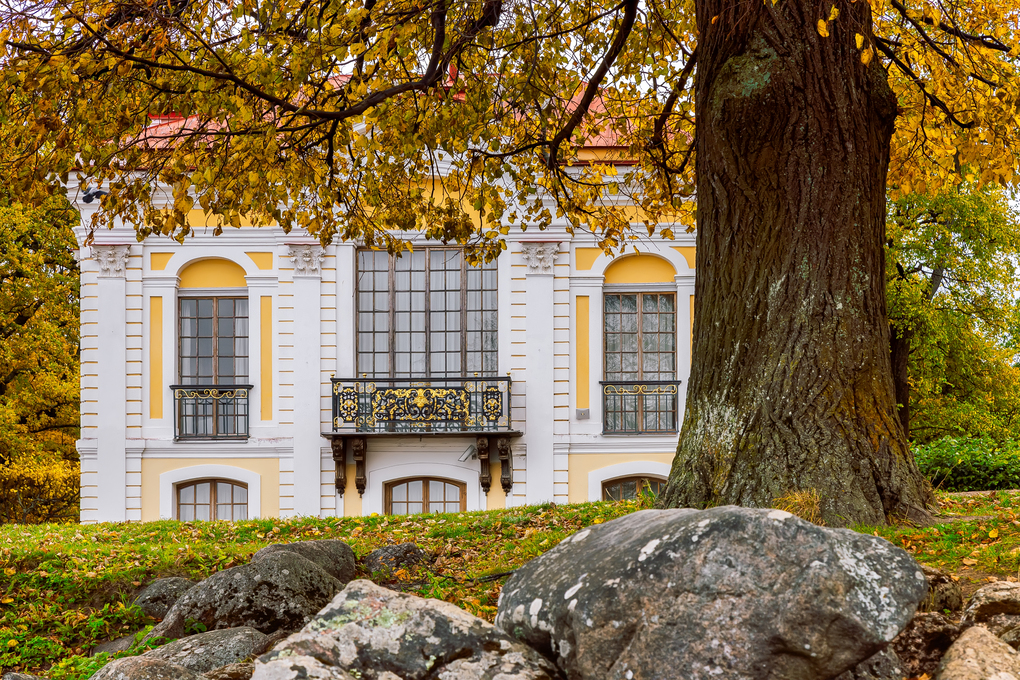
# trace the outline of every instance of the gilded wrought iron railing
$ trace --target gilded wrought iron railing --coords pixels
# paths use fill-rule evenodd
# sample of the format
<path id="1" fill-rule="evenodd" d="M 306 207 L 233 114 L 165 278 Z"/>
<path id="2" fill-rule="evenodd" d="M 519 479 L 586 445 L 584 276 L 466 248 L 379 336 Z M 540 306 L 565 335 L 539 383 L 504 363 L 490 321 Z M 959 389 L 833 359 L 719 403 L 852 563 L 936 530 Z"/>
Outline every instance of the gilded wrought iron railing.
<path id="1" fill-rule="evenodd" d="M 510 389 L 511 381 L 509 377 L 482 376 L 417 379 L 368 378 L 332 379 L 332 411 L 334 432 L 387 434 L 412 433 L 434 433 L 511 432 Z"/>
<path id="2" fill-rule="evenodd" d="M 175 407 L 175 438 L 180 440 L 187 439 L 244 439 L 248 438 L 249 412 L 249 394 L 253 386 L 247 385 L 207 384 L 203 385 L 171 385 Z"/>
<path id="3" fill-rule="evenodd" d="M 678 401 L 680 381 L 601 381 L 603 396 L 603 434 L 670 434 L 678 432 Z"/>

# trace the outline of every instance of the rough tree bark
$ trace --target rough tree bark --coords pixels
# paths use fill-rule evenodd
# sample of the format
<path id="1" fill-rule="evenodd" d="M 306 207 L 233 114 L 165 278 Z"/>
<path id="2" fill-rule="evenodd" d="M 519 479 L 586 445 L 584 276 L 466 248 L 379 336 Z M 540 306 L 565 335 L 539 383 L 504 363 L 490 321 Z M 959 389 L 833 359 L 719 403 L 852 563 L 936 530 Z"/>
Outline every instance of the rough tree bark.
<path id="1" fill-rule="evenodd" d="M 929 522 L 933 494 L 915 465 L 897 414 L 892 381 L 883 269 L 886 175 L 897 103 L 877 59 L 865 67 L 853 41 L 856 32 L 871 37 L 870 6 L 865 2 L 836 2 L 841 16 L 829 25 L 830 37 L 819 36 L 816 21 L 827 18 L 832 2 L 784 0 L 775 3 L 698 0 L 696 8 L 700 37 L 696 85 L 698 208 L 698 248 L 693 363 L 679 447 L 662 501 L 667 507 L 731 504 L 767 507 L 792 490 L 817 490 L 823 519 L 828 524 L 883 524 L 893 517 Z"/>

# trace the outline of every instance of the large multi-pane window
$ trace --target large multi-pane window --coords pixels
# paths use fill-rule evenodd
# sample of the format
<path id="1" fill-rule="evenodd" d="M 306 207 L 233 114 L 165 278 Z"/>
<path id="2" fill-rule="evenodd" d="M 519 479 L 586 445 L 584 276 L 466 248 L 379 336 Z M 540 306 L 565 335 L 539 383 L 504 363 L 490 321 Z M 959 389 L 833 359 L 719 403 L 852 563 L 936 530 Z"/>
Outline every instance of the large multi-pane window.
<path id="1" fill-rule="evenodd" d="M 248 434 L 248 389 L 233 389 L 248 382 L 249 331 L 247 298 L 217 297 L 181 297 L 179 311 L 179 376 L 181 385 L 176 391 L 178 437 L 188 438 L 225 437 L 242 437 Z"/>
<path id="2" fill-rule="evenodd" d="M 466 507 L 466 484 L 442 479 L 428 478 L 417 478 L 386 484 L 386 503 L 385 512 L 389 514 L 404 515 L 437 512 L 443 513 L 464 511 Z"/>
<path id="3" fill-rule="evenodd" d="M 358 311 L 357 372 L 375 378 L 414 378 L 492 375 L 498 370 L 497 351 L 496 263 L 470 266 L 460 250 L 447 248 L 418 248 L 397 258 L 382 251 L 363 250 L 358 253 L 357 305 Z"/>
<path id="4" fill-rule="evenodd" d="M 182 521 L 203 520 L 242 520 L 247 519 L 248 502 L 247 489 L 245 485 L 225 480 L 212 479 L 192 482 L 177 486 L 177 518 Z"/>
<path id="5" fill-rule="evenodd" d="M 674 293 L 606 293 L 604 300 L 604 376 L 604 427 L 607 432 L 638 433 L 672 432 L 676 430 L 677 406 L 676 385 L 655 384 L 676 381 L 676 310 Z"/>

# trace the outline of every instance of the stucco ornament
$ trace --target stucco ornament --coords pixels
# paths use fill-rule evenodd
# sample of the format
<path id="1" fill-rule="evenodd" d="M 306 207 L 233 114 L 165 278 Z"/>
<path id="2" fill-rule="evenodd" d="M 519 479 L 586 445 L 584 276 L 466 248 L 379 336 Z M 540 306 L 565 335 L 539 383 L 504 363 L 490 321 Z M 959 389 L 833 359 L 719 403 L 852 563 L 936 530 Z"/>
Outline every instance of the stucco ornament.
<path id="1" fill-rule="evenodd" d="M 528 274 L 553 274 L 553 264 L 558 254 L 560 244 L 557 242 L 532 242 L 530 243 L 522 243 L 522 254 L 528 266 Z"/>
<path id="2" fill-rule="evenodd" d="M 324 256 L 323 252 L 320 246 L 316 245 L 291 245 L 289 257 L 293 258 L 294 264 L 294 276 L 320 276 L 320 272 L 321 262 Z"/>
<path id="3" fill-rule="evenodd" d="M 121 278 L 125 276 L 125 272 L 130 246 L 126 245 L 112 245 L 108 246 L 92 246 L 93 258 L 99 263 L 101 277 Z"/>

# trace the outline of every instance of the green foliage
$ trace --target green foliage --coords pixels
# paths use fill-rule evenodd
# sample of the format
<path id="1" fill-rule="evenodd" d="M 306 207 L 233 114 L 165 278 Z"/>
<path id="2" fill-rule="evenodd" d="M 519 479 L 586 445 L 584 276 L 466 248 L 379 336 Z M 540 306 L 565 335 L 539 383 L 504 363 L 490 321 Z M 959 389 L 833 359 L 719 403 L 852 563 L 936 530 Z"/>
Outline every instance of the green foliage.
<path id="1" fill-rule="evenodd" d="M 890 204 L 886 274 L 889 318 L 894 331 L 909 339 L 910 435 L 916 441 L 930 441 L 948 435 L 1020 439 L 1020 370 L 1015 365 L 1015 349 L 1008 346 L 1009 333 L 1020 323 L 1016 299 L 1020 291 L 1015 273 L 1020 247 L 1020 224 L 1004 190 L 994 187 L 965 186 L 934 196 L 909 195 Z"/>
<path id="2" fill-rule="evenodd" d="M 86 680 L 102 663 L 86 654 L 97 643 L 127 635 L 154 623 L 131 603 L 141 587 L 158 577 L 177 575 L 199 580 L 215 572 L 247 562 L 255 551 L 270 544 L 333 537 L 347 541 L 360 557 L 383 545 L 413 540 L 430 556 L 429 562 L 389 575 L 375 574 L 396 588 L 453 602 L 477 615 L 493 620 L 502 579 L 491 575 L 507 572 L 555 546 L 560 540 L 582 528 L 650 506 L 646 500 L 559 506 L 533 506 L 499 511 L 433 515 L 336 518 L 260 519 L 234 523 L 224 521 L 185 523 L 166 521 L 138 524 L 0 526 L 0 674 L 12 670 L 41 673 L 54 680 Z"/>
<path id="3" fill-rule="evenodd" d="M 982 491 L 1020 489 L 1020 443 L 1013 440 L 997 443 L 990 438 L 963 438 L 945 437 L 936 441 L 914 447 L 914 455 L 919 467 L 935 488 L 946 491 Z"/>

